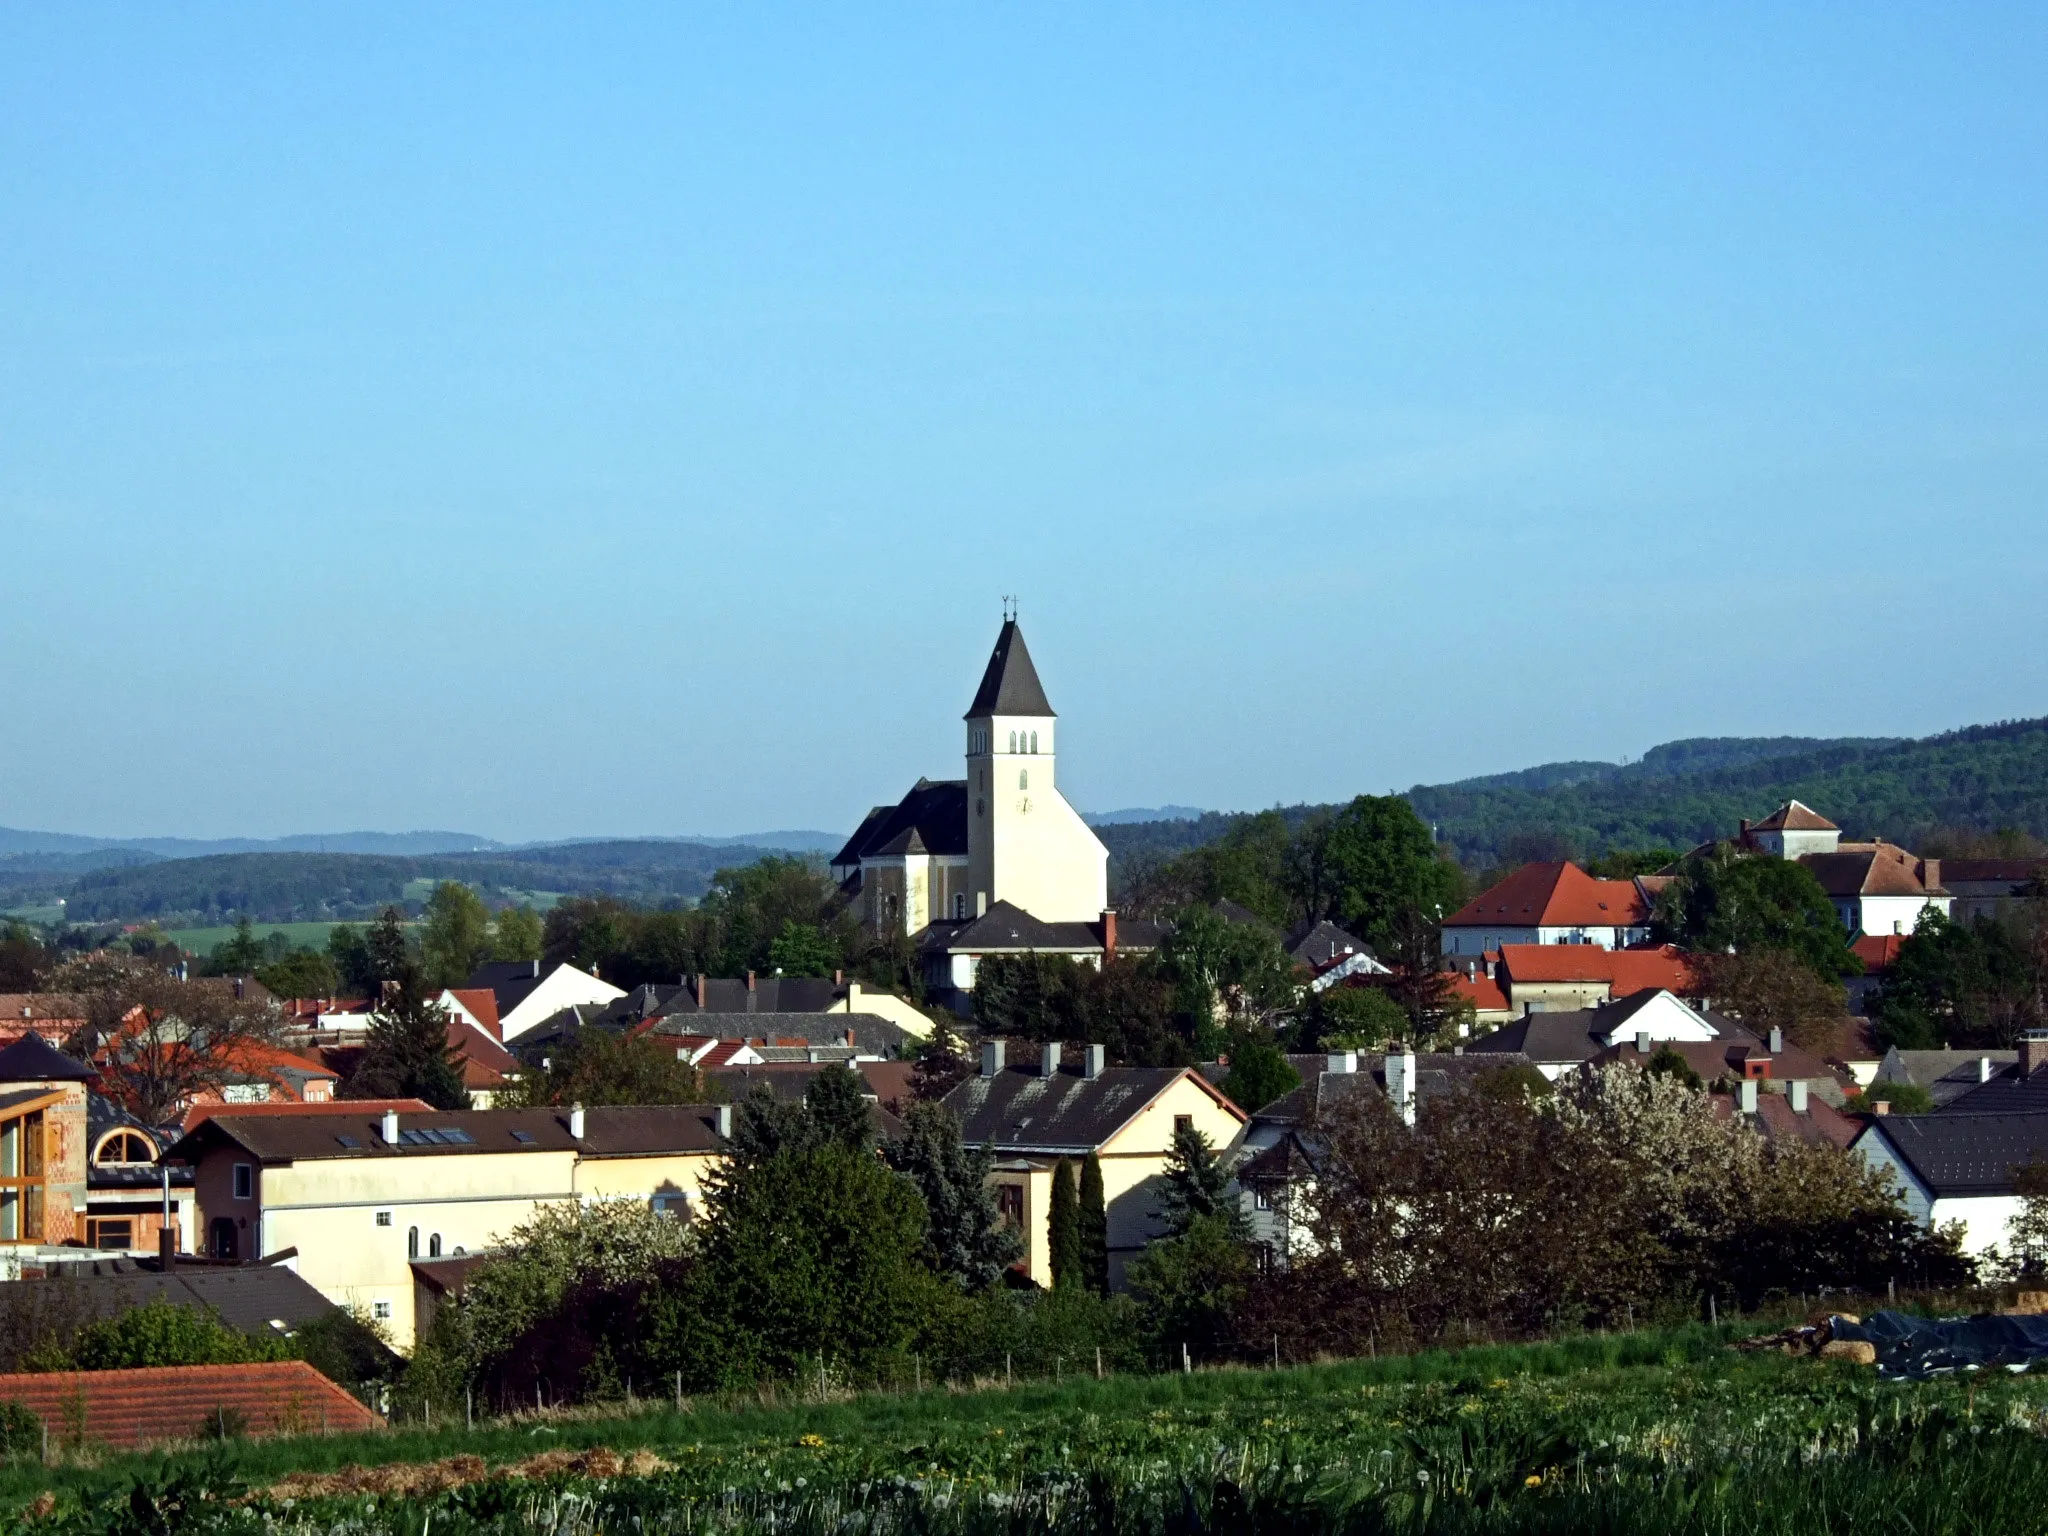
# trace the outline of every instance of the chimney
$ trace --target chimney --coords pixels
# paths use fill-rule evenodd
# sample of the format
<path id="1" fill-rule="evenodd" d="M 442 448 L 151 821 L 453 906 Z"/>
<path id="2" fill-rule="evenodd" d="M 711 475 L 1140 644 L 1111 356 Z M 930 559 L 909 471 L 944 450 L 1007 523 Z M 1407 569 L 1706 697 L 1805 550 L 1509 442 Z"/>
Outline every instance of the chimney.
<path id="1" fill-rule="evenodd" d="M 568 1118 L 568 1131 L 572 1138 L 580 1141 L 584 1139 L 585 1131 L 585 1108 L 580 1102 L 571 1106 Z"/>
<path id="2" fill-rule="evenodd" d="M 1890 1109 L 1890 1101 L 1886 1099 L 1878 1099 L 1870 1106 L 1874 1115 L 1881 1116 L 1888 1116 Z"/>
<path id="3" fill-rule="evenodd" d="M 530 970 L 530 975 L 535 978 L 539 977 L 541 973 L 540 968 L 540 961 L 536 959 L 529 962 Z"/>
<path id="4" fill-rule="evenodd" d="M 1747 1115 L 1755 1115 L 1758 1110 L 1758 1084 L 1756 1079 L 1745 1078 L 1740 1085 L 1740 1112 Z"/>
<path id="5" fill-rule="evenodd" d="M 1992 1064 L 1989 1057 L 1980 1057 L 1978 1064 L 1978 1075 L 1977 1079 L 1980 1084 L 1989 1081 L 1992 1075 Z"/>
<path id="6" fill-rule="evenodd" d="M 981 1053 L 981 1077 L 994 1079 L 1004 1071 L 1006 1044 L 1002 1039 L 984 1041 Z"/>
<path id="7" fill-rule="evenodd" d="M 2048 1030 L 2032 1029 L 2023 1032 L 2018 1046 L 2018 1071 L 2022 1080 L 2030 1078 L 2037 1069 L 2048 1064 Z"/>
<path id="8" fill-rule="evenodd" d="M 383 1141 L 388 1145 L 397 1145 L 399 1133 L 399 1117 L 395 1109 L 387 1109 L 382 1113 L 380 1132 Z"/>
<path id="9" fill-rule="evenodd" d="M 861 985 L 857 980 L 847 983 L 847 1009 L 849 1013 L 858 1011 L 857 1004 L 861 994 Z"/>
<path id="10" fill-rule="evenodd" d="M 1389 1100 L 1405 1125 L 1414 1126 L 1416 1119 L 1416 1058 L 1413 1051 L 1405 1049 L 1397 1053 L 1390 1052 L 1385 1058 L 1386 1088 Z"/>
<path id="11" fill-rule="evenodd" d="M 1355 1073 L 1357 1065 L 1357 1056 L 1355 1051 L 1341 1051 L 1327 1054 L 1326 1070 L 1329 1074 L 1340 1075 L 1347 1075 Z"/>
<path id="12" fill-rule="evenodd" d="M 1751 825 L 1750 819 L 1742 818 L 1739 821 L 1739 837 L 1746 838 L 1749 832 Z"/>
<path id="13" fill-rule="evenodd" d="M 1100 1044 L 1090 1044 L 1085 1047 L 1083 1076 L 1087 1080 L 1093 1081 L 1100 1078 L 1104 1072 L 1106 1061 L 1106 1047 Z"/>
<path id="14" fill-rule="evenodd" d="M 977 891 L 976 896 L 976 914 L 978 918 L 986 915 L 988 904 L 988 896 L 986 891 Z"/>
<path id="15" fill-rule="evenodd" d="M 159 1265 L 161 1273 L 168 1274 L 174 1272 L 176 1261 L 176 1230 L 166 1225 L 159 1228 Z"/>
<path id="16" fill-rule="evenodd" d="M 1650 1032 L 1646 1029 L 1636 1031 L 1635 1044 L 1638 1054 L 1646 1055 L 1650 1054 L 1651 1046 L 1651 1039 Z"/>
<path id="17" fill-rule="evenodd" d="M 756 973 L 752 970 L 748 970 L 745 974 L 746 988 L 749 993 L 753 993 L 756 989 Z"/>
<path id="18" fill-rule="evenodd" d="M 1931 891 L 1940 888 L 1942 862 L 1941 858 L 1927 858 L 1922 861 L 1922 884 L 1925 889 Z"/>
<path id="19" fill-rule="evenodd" d="M 1062 1048 L 1059 1042 L 1047 1042 L 1042 1045 L 1041 1054 L 1041 1077 L 1050 1079 L 1058 1075 L 1062 1059 Z"/>
<path id="20" fill-rule="evenodd" d="M 1117 913 L 1113 908 L 1104 908 L 1101 914 L 1102 935 L 1105 963 L 1116 958 L 1118 938 Z"/>
<path id="21" fill-rule="evenodd" d="M 1790 1110 L 1794 1113 L 1802 1115 L 1808 1113 L 1808 1082 L 1803 1079 L 1796 1079 L 1789 1082 L 1787 1090 Z"/>
<path id="22" fill-rule="evenodd" d="M 732 1134 L 733 1117 L 732 1106 L 728 1104 L 719 1104 L 715 1111 L 715 1129 L 718 1136 L 723 1139 L 729 1139 Z"/>
<path id="23" fill-rule="evenodd" d="M 1782 1028 L 1774 1026 L 1768 1031 L 1768 1048 L 1771 1055 L 1776 1056 L 1782 1054 L 1784 1047 L 1784 1040 Z"/>

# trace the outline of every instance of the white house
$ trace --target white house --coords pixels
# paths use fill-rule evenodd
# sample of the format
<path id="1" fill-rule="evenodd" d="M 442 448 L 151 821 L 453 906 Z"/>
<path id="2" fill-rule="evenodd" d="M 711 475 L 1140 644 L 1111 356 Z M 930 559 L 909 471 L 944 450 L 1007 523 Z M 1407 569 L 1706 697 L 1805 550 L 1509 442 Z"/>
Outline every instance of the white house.
<path id="1" fill-rule="evenodd" d="M 1948 1110 L 1916 1116 L 1880 1116 L 1872 1120 L 1850 1147 L 1872 1166 L 1890 1174 L 1910 1215 L 1923 1226 L 1936 1227 L 1959 1221 L 1963 1227 L 1963 1252 L 1972 1256 L 2010 1249 L 2009 1224 L 2025 1203 L 2012 1187 L 2012 1168 L 2048 1158 L 2048 1113 L 2006 1111 L 1979 1113 Z"/>
<path id="2" fill-rule="evenodd" d="M 1550 1081 L 1580 1067 L 1604 1051 L 1621 1044 L 1654 1045 L 1669 1042 L 1709 1042 L 1722 1038 L 1727 1020 L 1719 1024 L 1666 989 L 1640 991 L 1597 1008 L 1551 1012 L 1531 1012 L 1468 1045 L 1467 1055 L 1507 1054 L 1528 1057 Z"/>
<path id="3" fill-rule="evenodd" d="M 1842 842 L 1839 827 L 1802 803 L 1791 799 L 1759 823 L 1742 822 L 1736 844 L 1771 856 L 1795 860 L 1815 875 L 1851 936 L 1911 935 L 1924 911 L 1931 909 L 1948 916 L 1954 897 L 1942 884 L 1941 860 L 1919 858 L 1905 849 L 1885 841 Z"/>
<path id="4" fill-rule="evenodd" d="M 508 1044 L 565 1009 L 580 1005 L 601 1005 L 625 996 L 625 991 L 564 962 L 519 961 L 485 963 L 469 978 L 467 989 L 489 989 L 495 996 L 501 1038 Z"/>

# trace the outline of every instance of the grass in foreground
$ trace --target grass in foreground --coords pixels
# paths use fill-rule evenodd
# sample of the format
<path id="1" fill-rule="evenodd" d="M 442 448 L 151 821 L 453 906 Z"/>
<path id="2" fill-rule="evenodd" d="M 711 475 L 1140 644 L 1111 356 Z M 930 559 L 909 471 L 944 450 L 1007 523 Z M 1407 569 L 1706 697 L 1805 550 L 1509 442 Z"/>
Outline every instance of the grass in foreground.
<path id="1" fill-rule="evenodd" d="M 697 1405 L 693 1412 L 261 1443 L 238 1450 L 238 1476 L 257 1489 L 302 1472 L 468 1454 L 495 1465 L 588 1445 L 651 1452 L 664 1465 L 648 1477 L 558 1475 L 514 1483 L 485 1476 L 437 1494 L 309 1496 L 270 1511 L 271 1526 L 417 1536 L 457 1529 L 577 1536 L 635 1528 L 641 1533 L 804 1531 L 1652 1531 L 2041 1531 L 2048 1502 L 2048 1380 L 2023 1376 L 1884 1386 L 1855 1368 L 1725 1352 L 1722 1331 L 1696 1328 L 1261 1372 L 1239 1371 L 1028 1386 L 1005 1392 L 872 1395 L 821 1403 Z M 142 1506 L 105 1501 L 141 1475 L 149 1508 L 176 1506 L 168 1482 L 199 1464 L 190 1456 L 112 1458 L 96 1468 L 13 1468 L 3 1488 L 11 1506 L 41 1487 L 63 1491 L 58 1516 L 37 1526 L 113 1536 Z M 255 1508 L 214 1505 L 210 1519 L 262 1529 Z M 177 1519 L 152 1517 L 149 1529 L 183 1530 Z"/>

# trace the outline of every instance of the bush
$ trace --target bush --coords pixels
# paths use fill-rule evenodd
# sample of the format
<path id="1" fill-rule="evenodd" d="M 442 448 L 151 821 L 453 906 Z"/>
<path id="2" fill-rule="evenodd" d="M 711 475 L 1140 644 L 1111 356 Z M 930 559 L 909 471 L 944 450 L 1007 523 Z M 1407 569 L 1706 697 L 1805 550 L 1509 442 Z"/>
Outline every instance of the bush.
<path id="1" fill-rule="evenodd" d="M 291 1358 L 286 1341 L 253 1338 L 223 1323 L 211 1309 L 175 1305 L 158 1298 L 145 1305 L 81 1328 L 69 1352 L 72 1367 L 87 1371 L 150 1367 L 240 1363 Z"/>
<path id="2" fill-rule="evenodd" d="M 11 1456 L 40 1452 L 41 1447 L 42 1423 L 38 1416 L 26 1406 L 17 1402 L 0 1402 L 0 1455 Z"/>

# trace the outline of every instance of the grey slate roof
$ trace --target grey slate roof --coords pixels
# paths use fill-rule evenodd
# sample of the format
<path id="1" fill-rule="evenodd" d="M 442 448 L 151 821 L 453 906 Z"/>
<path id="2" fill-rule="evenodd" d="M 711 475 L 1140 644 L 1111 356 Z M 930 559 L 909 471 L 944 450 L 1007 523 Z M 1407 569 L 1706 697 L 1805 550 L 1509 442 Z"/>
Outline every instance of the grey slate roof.
<path id="1" fill-rule="evenodd" d="M 1874 1082 L 1909 1083 L 1927 1088 L 1938 1110 L 1977 1089 L 1984 1083 L 1982 1062 L 1990 1061 L 1989 1077 L 1992 1083 L 2014 1077 L 2019 1053 L 2012 1050 L 1903 1050 L 1888 1048 L 1879 1064 Z"/>
<path id="2" fill-rule="evenodd" d="M 1045 922 L 1007 901 L 997 901 L 977 918 L 932 923 L 920 934 L 919 948 L 977 952 L 1098 951 L 1104 946 L 1100 925 L 1088 922 Z M 1138 945 L 1136 934 L 1127 940 L 1120 922 L 1119 945 Z"/>
<path id="3" fill-rule="evenodd" d="M 658 1017 L 650 1033 L 665 1038 L 687 1036 L 764 1041 L 771 1046 L 783 1041 L 797 1041 L 820 1047 L 841 1046 L 850 1032 L 856 1049 L 865 1054 L 892 1057 L 902 1054 L 914 1038 L 898 1024 L 877 1014 L 805 1012 L 801 1013 L 707 1014 L 674 1013 Z"/>
<path id="4" fill-rule="evenodd" d="M 387 1145 L 381 1138 L 381 1116 L 330 1114 L 246 1116 L 218 1114 L 205 1121 L 164 1154 L 169 1158 L 194 1159 L 216 1144 L 233 1144 L 266 1163 L 393 1156 L 429 1158 L 485 1152 L 500 1153 L 578 1150 L 590 1158 L 717 1150 L 722 1144 L 715 1130 L 716 1112 L 713 1106 L 594 1106 L 585 1111 L 585 1136 L 580 1142 L 568 1134 L 568 1109 L 550 1108 L 457 1111 L 399 1114 L 399 1145 Z M 407 1133 L 463 1133 L 469 1140 L 411 1139 Z"/>
<path id="5" fill-rule="evenodd" d="M 1287 1058 L 1303 1078 L 1302 1084 L 1252 1116 L 1254 1123 L 1297 1125 L 1309 1122 L 1323 1103 L 1354 1092 L 1383 1097 L 1385 1090 L 1385 1053 L 1358 1053 L 1356 1072 L 1329 1072 L 1326 1055 L 1291 1055 Z M 1481 1074 L 1534 1063 L 1529 1057 L 1513 1052 L 1496 1051 L 1476 1056 L 1468 1052 L 1464 1056 L 1446 1052 L 1416 1053 L 1416 1092 L 1419 1102 L 1443 1097 L 1472 1084 Z"/>
<path id="6" fill-rule="evenodd" d="M 903 856 L 910 851 L 908 834 L 914 834 L 923 851 L 938 856 L 965 857 L 968 853 L 968 791 L 965 779 L 936 781 L 920 778 L 897 805 L 874 808 L 830 862 L 835 870 L 856 865 L 865 857 Z"/>
<path id="7" fill-rule="evenodd" d="M 66 1055 L 51 1046 L 30 1029 L 0 1051 L 0 1083 L 75 1081 L 92 1081 L 99 1075 L 93 1068 Z"/>
<path id="8" fill-rule="evenodd" d="M 2038 1069 L 2029 1077 L 2020 1076 L 2017 1066 L 1995 1070 L 1989 1082 L 1977 1083 L 1974 1063 L 1965 1079 L 1951 1095 L 1937 1098 L 1936 1112 L 1947 1114 L 2020 1113 L 2048 1113 L 2048 1069 Z M 1954 1083 L 1954 1074 L 1942 1081 L 1944 1088 Z"/>
<path id="9" fill-rule="evenodd" d="M 1519 1052 L 1540 1063 L 1565 1064 L 1586 1062 L 1608 1048 L 1600 1037 L 1626 1027 L 1627 1020 L 1649 1005 L 1660 993 L 1650 988 L 1590 1009 L 1529 1013 L 1468 1044 L 1468 1053 Z M 1723 1038 L 1755 1039 L 1732 1021 L 1710 1012 L 1698 1009 Z"/>
<path id="10" fill-rule="evenodd" d="M 501 1020 L 512 1011 L 560 965 L 536 961 L 510 961 L 506 962 L 488 962 L 478 967 L 465 982 L 465 989 L 489 989 L 494 993 Z"/>
<path id="11" fill-rule="evenodd" d="M 2048 1113 L 2000 1113 L 1968 1114 L 1948 1112 L 1914 1116 L 1887 1116 L 1873 1119 L 1863 1135 L 1883 1137 L 1934 1198 L 2013 1194 L 2011 1172 L 2015 1166 L 2048 1158 Z"/>
<path id="12" fill-rule="evenodd" d="M 1054 717 L 1054 713 L 1047 700 L 1016 620 L 1005 620 L 985 672 L 965 719 L 994 715 Z"/>
<path id="13" fill-rule="evenodd" d="M 59 1265 L 54 1278 L 22 1280 L 18 1284 L 68 1284 L 96 1319 L 115 1316 L 160 1299 L 174 1305 L 212 1307 L 226 1324 L 248 1334 L 272 1339 L 281 1335 L 271 1322 L 280 1320 L 288 1331 L 320 1320 L 335 1310 L 335 1305 L 296 1273 L 279 1265 L 250 1265 L 230 1267 L 178 1267 L 168 1274 L 142 1268 L 129 1259 Z"/>
<path id="14" fill-rule="evenodd" d="M 1286 953 L 1298 964 L 1304 964 L 1318 970 L 1346 953 L 1360 953 L 1377 958 L 1370 946 L 1337 925 L 1325 919 L 1312 924 L 1299 923 L 1284 938 Z"/>
<path id="15" fill-rule="evenodd" d="M 1012 1153 L 1085 1153 L 1107 1141 L 1189 1069 L 1110 1067 L 1094 1080 L 1085 1079 L 1076 1067 L 1065 1067 L 1053 1078 L 1042 1077 L 1035 1066 L 1009 1067 L 993 1077 L 970 1076 L 947 1093 L 942 1102 L 961 1120 L 965 1140 L 972 1145 L 992 1144 L 1000 1151 Z"/>

